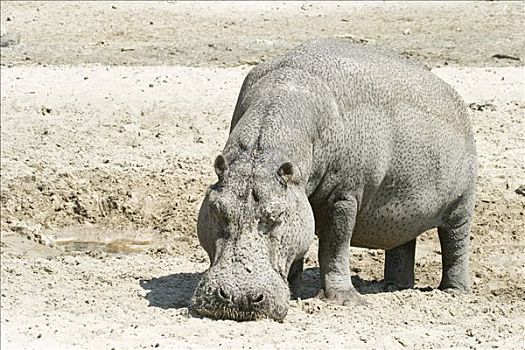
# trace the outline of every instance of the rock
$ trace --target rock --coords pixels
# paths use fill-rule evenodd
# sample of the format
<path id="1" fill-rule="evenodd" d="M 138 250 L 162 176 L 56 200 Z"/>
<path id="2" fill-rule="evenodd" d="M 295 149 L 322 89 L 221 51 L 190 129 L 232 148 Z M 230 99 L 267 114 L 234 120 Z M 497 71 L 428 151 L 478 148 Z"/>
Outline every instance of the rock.
<path id="1" fill-rule="evenodd" d="M 518 187 L 515 191 L 515 193 L 525 196 L 525 185 L 522 185 Z"/>
<path id="2" fill-rule="evenodd" d="M 2 23 L 1 27 L 0 34 L 0 47 L 7 47 L 17 45 L 20 41 L 20 34 L 12 32 L 7 31 L 7 29 Z"/>
<path id="3" fill-rule="evenodd" d="M 496 111 L 496 107 L 494 104 L 487 102 L 481 103 L 473 102 L 468 105 L 469 108 L 476 111 L 483 111 L 487 109 L 491 111 Z"/>
<path id="4" fill-rule="evenodd" d="M 512 60 L 521 61 L 521 58 L 517 56 L 505 54 L 496 54 L 492 55 L 492 58 L 501 59 L 507 59 Z"/>

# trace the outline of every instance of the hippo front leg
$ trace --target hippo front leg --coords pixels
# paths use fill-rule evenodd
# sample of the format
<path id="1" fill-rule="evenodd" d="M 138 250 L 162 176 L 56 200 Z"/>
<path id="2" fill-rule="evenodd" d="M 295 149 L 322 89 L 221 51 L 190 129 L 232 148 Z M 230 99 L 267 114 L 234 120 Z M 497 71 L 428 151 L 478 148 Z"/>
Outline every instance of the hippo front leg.
<path id="1" fill-rule="evenodd" d="M 352 285 L 349 262 L 349 253 L 351 237 L 355 223 L 357 211 L 357 201 L 353 198 L 348 200 L 341 200 L 334 203 L 330 215 L 329 224 L 327 228 L 321 228 L 319 234 L 319 259 L 320 269 L 321 289 L 318 295 L 321 299 L 329 300 L 341 304 L 346 304 L 350 302 L 364 303 L 364 299 L 359 294 Z"/>

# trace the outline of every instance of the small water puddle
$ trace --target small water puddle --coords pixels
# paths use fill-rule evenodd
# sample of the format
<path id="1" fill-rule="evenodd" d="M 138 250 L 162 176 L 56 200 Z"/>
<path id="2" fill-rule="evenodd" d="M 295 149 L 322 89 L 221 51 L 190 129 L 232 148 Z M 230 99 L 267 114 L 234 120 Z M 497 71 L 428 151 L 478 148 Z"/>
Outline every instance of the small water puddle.
<path id="1" fill-rule="evenodd" d="M 159 245 L 158 234 L 151 230 L 118 230 L 110 229 L 94 226 L 83 226 L 79 227 L 69 227 L 54 231 L 48 234 L 42 234 L 42 238 L 46 245 L 54 246 L 67 252 L 84 251 L 100 251 L 108 253 L 132 253 L 144 251 Z"/>

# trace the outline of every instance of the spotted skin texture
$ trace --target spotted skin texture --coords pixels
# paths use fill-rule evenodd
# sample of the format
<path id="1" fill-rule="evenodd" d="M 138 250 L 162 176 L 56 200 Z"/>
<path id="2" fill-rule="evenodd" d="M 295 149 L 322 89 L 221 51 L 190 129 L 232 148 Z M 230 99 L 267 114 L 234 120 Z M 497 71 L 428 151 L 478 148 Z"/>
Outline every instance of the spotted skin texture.
<path id="1" fill-rule="evenodd" d="M 417 236 L 427 230 L 438 227 L 443 263 L 441 289 L 450 292 L 467 292 L 469 288 L 468 256 L 469 230 L 472 217 L 477 163 L 474 140 L 466 106 L 455 91 L 425 68 L 383 49 L 331 39 L 319 39 L 304 44 L 280 57 L 257 66 L 249 72 L 242 86 L 232 120 L 229 138 L 222 153 L 214 163 L 219 181 L 209 188 L 199 213 L 198 234 L 200 242 L 210 257 L 211 265 L 195 291 L 194 308 L 204 316 L 242 320 L 265 318 L 284 319 L 288 308 L 289 288 L 300 284 L 303 258 L 316 233 L 319 239 L 320 297 L 342 304 L 364 301 L 351 284 L 349 246 L 386 249 L 385 280 L 388 290 L 412 288 L 414 284 L 414 256 Z"/>

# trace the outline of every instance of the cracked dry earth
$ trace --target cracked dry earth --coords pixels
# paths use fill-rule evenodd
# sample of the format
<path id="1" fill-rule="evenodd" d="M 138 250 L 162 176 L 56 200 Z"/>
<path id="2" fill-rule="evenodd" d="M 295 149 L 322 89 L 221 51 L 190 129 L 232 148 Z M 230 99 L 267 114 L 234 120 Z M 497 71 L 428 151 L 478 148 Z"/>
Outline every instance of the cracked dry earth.
<path id="1" fill-rule="evenodd" d="M 1 349 L 61 349 L 238 348 L 293 349 L 302 348 L 419 349 L 424 348 L 525 349 L 525 195 L 525 78 L 521 61 L 491 57 L 500 52 L 523 58 L 523 39 L 513 37 L 524 19 L 519 3 L 387 4 L 298 3 L 222 4 L 166 2 L 144 3 L 79 2 L 75 3 L 2 2 L 2 23 L 9 33 L 20 33 L 20 42 L 1 50 L 1 340 Z M 471 242 L 471 272 L 473 294 L 453 296 L 436 290 L 440 276 L 440 248 L 435 230 L 419 237 L 416 255 L 416 289 L 389 293 L 381 292 L 383 251 L 352 248 L 353 282 L 368 302 L 367 306 L 336 306 L 314 298 L 319 282 L 315 245 L 308 254 L 304 287 L 282 324 L 266 320 L 255 322 L 214 321 L 196 316 L 189 307 L 192 293 L 208 261 L 195 236 L 196 212 L 207 186 L 215 181 L 211 163 L 225 142 L 236 97 L 251 60 L 274 56 L 310 36 L 348 36 L 348 32 L 411 54 L 425 63 L 441 78 L 456 88 L 470 107 L 479 155 L 478 193 Z M 214 35 L 205 38 L 194 28 L 197 24 Z M 459 20 L 456 14 L 469 10 L 472 17 Z M 105 41 L 108 45 L 89 46 L 90 41 Z M 82 21 L 82 26 L 72 24 L 68 16 Z M 180 49 L 179 55 L 167 54 L 174 46 Z M 309 33 L 303 29 L 314 22 Z M 469 27 L 476 35 L 465 34 Z"/>

